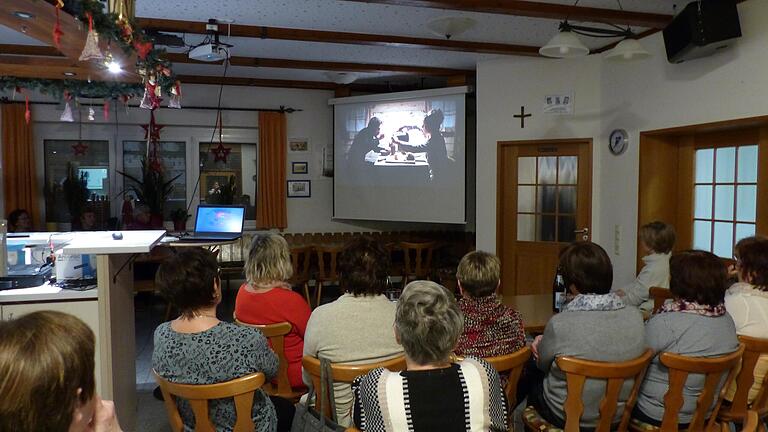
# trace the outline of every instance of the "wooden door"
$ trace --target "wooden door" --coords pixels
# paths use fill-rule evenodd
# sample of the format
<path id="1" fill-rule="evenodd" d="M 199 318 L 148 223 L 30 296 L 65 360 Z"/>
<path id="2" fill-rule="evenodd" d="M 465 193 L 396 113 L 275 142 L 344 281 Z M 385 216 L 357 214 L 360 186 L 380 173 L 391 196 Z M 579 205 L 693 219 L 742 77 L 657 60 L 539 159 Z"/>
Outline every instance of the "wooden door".
<path id="1" fill-rule="evenodd" d="M 559 252 L 564 245 L 573 241 L 591 239 L 591 210 L 592 142 L 588 139 L 571 140 L 519 141 L 498 143 L 497 246 L 497 251 L 502 263 L 502 294 L 507 295 L 543 294 L 551 292 Z"/>

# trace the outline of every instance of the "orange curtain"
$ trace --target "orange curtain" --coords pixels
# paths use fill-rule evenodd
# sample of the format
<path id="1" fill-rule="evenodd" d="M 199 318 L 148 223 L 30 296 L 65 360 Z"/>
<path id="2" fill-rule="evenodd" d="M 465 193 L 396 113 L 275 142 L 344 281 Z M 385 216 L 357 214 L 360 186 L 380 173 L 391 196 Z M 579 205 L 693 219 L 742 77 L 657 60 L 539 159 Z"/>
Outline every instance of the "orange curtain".
<path id="1" fill-rule="evenodd" d="M 2 104 L 2 153 L 4 196 L 4 207 L 7 214 L 19 208 L 27 210 L 32 219 L 33 227 L 37 230 L 41 225 L 38 203 L 37 172 L 35 161 L 34 146 L 32 136 L 32 123 L 27 124 L 25 118 L 25 105 L 16 103 Z"/>
<path id="2" fill-rule="evenodd" d="M 286 117 L 284 113 L 272 112 L 259 112 L 259 142 L 258 177 L 256 211 L 256 225 L 258 229 L 278 228 L 283 229 L 287 227 L 286 195 L 286 166 L 287 154 Z"/>

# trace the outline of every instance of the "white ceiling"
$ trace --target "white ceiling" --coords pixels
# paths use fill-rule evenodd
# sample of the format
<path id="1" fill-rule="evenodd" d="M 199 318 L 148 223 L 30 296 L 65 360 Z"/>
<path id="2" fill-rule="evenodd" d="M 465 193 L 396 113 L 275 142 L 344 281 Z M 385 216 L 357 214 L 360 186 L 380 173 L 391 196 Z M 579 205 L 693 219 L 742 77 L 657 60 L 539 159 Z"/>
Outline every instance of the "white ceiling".
<path id="1" fill-rule="evenodd" d="M 555 20 L 399 6 L 393 6 L 334 0 L 136 0 L 136 13 L 138 17 L 157 18 L 203 22 L 210 18 L 231 19 L 239 24 L 434 38 L 425 25 L 432 19 L 445 16 L 468 16 L 478 21 L 476 27 L 455 38 L 457 40 L 539 46 L 544 45 L 557 30 L 558 22 Z M 427 66 L 468 69 L 475 69 L 477 62 L 499 56 L 486 54 L 393 47 L 386 47 L 244 38 L 223 38 L 235 46 L 231 51 L 232 55 L 253 57 Z M 323 71 L 236 67 L 230 67 L 227 75 L 254 78 L 323 81 L 329 81 Z M 652 13 L 673 14 L 673 0 L 622 0 L 621 5 L 625 10 Z M 177 74 L 192 75 L 221 75 L 223 68 L 219 65 L 176 64 L 173 69 Z M 33 39 L 0 25 L 0 44 L 40 44 Z M 578 6 L 612 9 L 619 9 L 616 0 L 580 0 Z M 610 39 L 581 38 L 586 45 L 594 49 L 610 43 Z M 361 78 L 385 80 L 394 73 L 361 74 Z M 199 43 L 201 35 L 185 35 L 186 42 L 191 45 Z M 540 2 L 573 5 L 573 0 L 539 0 Z M 634 28 L 639 32 L 645 28 Z"/>

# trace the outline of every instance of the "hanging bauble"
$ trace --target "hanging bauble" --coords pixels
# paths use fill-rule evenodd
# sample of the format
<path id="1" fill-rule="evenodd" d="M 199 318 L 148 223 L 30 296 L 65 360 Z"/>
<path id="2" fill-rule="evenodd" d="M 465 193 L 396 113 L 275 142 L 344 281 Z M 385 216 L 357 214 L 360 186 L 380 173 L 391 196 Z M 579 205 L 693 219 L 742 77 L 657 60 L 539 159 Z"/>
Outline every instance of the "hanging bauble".
<path id="1" fill-rule="evenodd" d="M 180 86 L 180 82 L 178 80 L 171 89 L 171 95 L 168 106 L 171 108 L 181 109 L 181 98 L 182 96 Z"/>
<path id="2" fill-rule="evenodd" d="M 145 89 L 143 97 L 140 106 L 141 108 L 153 110 L 160 106 L 160 99 L 157 95 L 156 90 L 160 87 L 153 81 L 155 80 L 149 79 L 145 85 Z"/>
<path id="3" fill-rule="evenodd" d="M 110 112 L 109 111 L 109 101 L 107 100 L 105 100 L 103 104 L 103 117 L 105 121 L 108 121 Z"/>
<path id="4" fill-rule="evenodd" d="M 87 13 L 89 21 L 89 28 L 84 48 L 79 58 L 80 61 L 84 61 L 95 60 L 100 61 L 104 59 L 104 56 L 99 48 L 98 35 L 93 26 L 93 18 L 90 12 Z"/>
<path id="5" fill-rule="evenodd" d="M 74 120 L 72 110 L 69 101 L 65 101 L 65 104 L 64 109 L 60 117 L 60 121 L 67 122 L 74 122 Z"/>
<path id="6" fill-rule="evenodd" d="M 88 112 L 88 117 L 87 117 L 89 121 L 94 121 L 95 119 L 95 112 L 93 108 L 91 107 L 89 107 Z"/>

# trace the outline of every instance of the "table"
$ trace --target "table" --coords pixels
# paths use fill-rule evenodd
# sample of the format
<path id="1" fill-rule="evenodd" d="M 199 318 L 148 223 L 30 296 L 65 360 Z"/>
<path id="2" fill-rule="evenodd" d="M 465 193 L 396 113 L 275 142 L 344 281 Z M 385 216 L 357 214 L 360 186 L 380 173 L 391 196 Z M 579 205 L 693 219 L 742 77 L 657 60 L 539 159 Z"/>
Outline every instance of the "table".
<path id="1" fill-rule="evenodd" d="M 550 318 L 554 315 L 552 308 L 552 294 L 535 294 L 531 295 L 518 295 L 502 296 L 502 303 L 512 307 L 521 313 L 525 330 L 532 333 L 543 333 L 545 327 Z"/>

